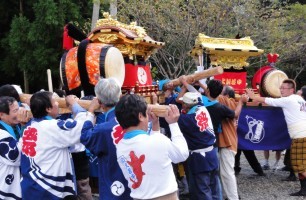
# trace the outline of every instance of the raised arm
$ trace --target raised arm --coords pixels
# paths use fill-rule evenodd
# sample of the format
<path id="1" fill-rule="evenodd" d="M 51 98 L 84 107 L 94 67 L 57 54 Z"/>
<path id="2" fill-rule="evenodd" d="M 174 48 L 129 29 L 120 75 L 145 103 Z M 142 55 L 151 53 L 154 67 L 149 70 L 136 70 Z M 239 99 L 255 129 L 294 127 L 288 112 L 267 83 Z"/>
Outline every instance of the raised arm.
<path id="1" fill-rule="evenodd" d="M 150 106 L 149 105 L 147 111 L 149 118 L 149 120 L 152 124 L 152 131 L 155 132 L 159 132 L 160 130 L 160 125 L 158 116 L 155 115 L 152 111 L 152 107 Z M 154 94 L 152 94 L 152 101 L 153 99 L 152 103 L 154 104 L 157 104 L 157 96 L 154 92 Z"/>
<path id="2" fill-rule="evenodd" d="M 256 96 L 252 89 L 248 88 L 246 89 L 246 93 L 248 96 L 250 98 L 254 101 L 261 103 L 265 103 L 265 97 Z"/>
<path id="3" fill-rule="evenodd" d="M 185 161 L 188 158 L 189 154 L 187 143 L 185 139 L 182 134 L 177 122 L 180 115 L 179 110 L 176 105 L 169 105 L 170 109 L 168 110 L 168 114 L 165 118 L 169 125 L 171 133 L 171 142 L 169 150 L 169 155 L 173 163 L 177 163 Z"/>
<path id="4" fill-rule="evenodd" d="M 235 118 L 238 118 L 240 114 L 242 109 L 243 103 L 246 103 L 248 101 L 249 97 L 247 95 L 243 94 L 240 99 L 236 107 L 235 112 Z"/>

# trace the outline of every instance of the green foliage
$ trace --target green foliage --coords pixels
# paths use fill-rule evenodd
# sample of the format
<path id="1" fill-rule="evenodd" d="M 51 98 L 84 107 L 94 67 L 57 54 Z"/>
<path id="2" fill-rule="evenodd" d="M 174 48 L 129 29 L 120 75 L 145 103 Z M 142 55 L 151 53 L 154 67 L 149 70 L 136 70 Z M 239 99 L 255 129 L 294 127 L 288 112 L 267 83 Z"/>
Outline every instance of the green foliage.
<path id="1" fill-rule="evenodd" d="M 21 71 L 25 70 L 27 72 L 30 83 L 31 81 L 30 87 L 32 90 L 36 90 L 40 88 L 47 88 L 46 70 L 51 69 L 53 74 L 54 86 L 58 88 L 59 82 L 59 73 L 58 71 L 60 58 L 63 52 L 62 47 L 62 40 L 63 28 L 66 23 L 70 21 L 76 21 L 80 23 L 84 23 L 84 18 L 87 17 L 90 12 L 88 12 L 82 16 L 79 5 L 75 2 L 68 0 L 61 0 L 57 1 L 51 0 L 41 0 L 33 2 L 31 6 L 35 15 L 31 20 L 26 17 L 27 13 L 18 17 L 16 16 L 13 18 L 10 31 L 6 38 L 10 54 L 10 59 L 13 59 L 14 65 L 9 67 L 5 67 L 5 73 L 12 73 L 15 71 Z M 87 8 L 90 5 L 86 4 Z"/>
<path id="2" fill-rule="evenodd" d="M 151 68 L 151 72 L 152 78 L 153 80 L 157 80 L 158 79 L 157 75 L 158 77 L 158 68 L 156 66 L 152 66 Z"/>
<path id="3" fill-rule="evenodd" d="M 277 64 L 277 67 L 283 70 L 287 73 L 290 78 L 296 79 L 298 86 L 305 84 L 306 76 L 306 71 L 305 73 L 306 65 L 305 53 L 306 51 L 306 5 L 295 4 L 284 7 L 283 11 L 278 16 L 273 19 L 271 19 L 271 23 L 275 25 L 275 28 L 269 32 L 269 42 L 273 48 L 272 50 L 280 55 L 280 60 Z"/>

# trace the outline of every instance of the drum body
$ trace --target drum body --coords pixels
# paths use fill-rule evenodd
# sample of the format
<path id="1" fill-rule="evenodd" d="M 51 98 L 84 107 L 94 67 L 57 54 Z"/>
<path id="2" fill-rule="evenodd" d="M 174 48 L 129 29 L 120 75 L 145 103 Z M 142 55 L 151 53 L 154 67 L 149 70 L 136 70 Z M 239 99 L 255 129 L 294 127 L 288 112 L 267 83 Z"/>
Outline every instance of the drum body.
<path id="1" fill-rule="evenodd" d="M 144 62 L 138 62 L 137 65 L 133 65 L 135 64 L 127 61 L 126 60 L 125 67 L 125 77 L 123 85 L 124 88 L 132 88 L 136 86 L 137 83 L 139 87 L 140 86 L 143 86 L 152 85 L 152 78 L 150 68 L 151 67 Z"/>
<path id="2" fill-rule="evenodd" d="M 269 66 L 265 66 L 258 70 L 255 74 L 252 81 L 252 85 L 253 89 L 259 89 L 261 96 L 266 97 L 270 97 L 277 98 L 281 97 L 280 89 L 279 89 L 282 83 L 285 79 L 288 79 L 288 77 L 283 71 L 279 70 L 276 69 Z"/>
<path id="3" fill-rule="evenodd" d="M 269 70 L 274 69 L 270 66 L 264 66 L 262 67 L 258 70 L 256 72 L 253 77 L 252 82 L 252 88 L 255 89 L 259 89 L 263 75 L 268 71 L 271 71 Z"/>
<path id="4" fill-rule="evenodd" d="M 124 60 L 122 55 L 120 51 L 116 48 L 105 44 L 97 43 L 91 43 L 86 46 L 85 62 L 86 64 L 86 69 L 88 76 L 89 83 L 93 86 L 97 83 L 100 77 L 115 77 L 118 81 L 121 87 L 124 81 L 125 71 Z M 82 85 L 79 70 L 77 53 L 79 48 L 77 47 L 71 49 L 65 54 L 62 57 L 60 65 L 60 74 L 62 82 L 65 88 L 70 91 L 78 88 Z"/>

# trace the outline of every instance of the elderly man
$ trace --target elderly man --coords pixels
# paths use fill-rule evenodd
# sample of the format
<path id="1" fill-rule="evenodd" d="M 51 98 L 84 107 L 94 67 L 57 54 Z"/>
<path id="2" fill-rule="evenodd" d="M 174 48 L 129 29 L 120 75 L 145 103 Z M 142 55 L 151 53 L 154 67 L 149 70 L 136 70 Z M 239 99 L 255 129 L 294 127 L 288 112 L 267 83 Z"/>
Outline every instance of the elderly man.
<path id="1" fill-rule="evenodd" d="M 291 159 L 293 170 L 298 173 L 301 186 L 301 190 L 295 193 L 289 194 L 292 196 L 306 196 L 306 158 L 302 155 L 306 154 L 306 103 L 304 99 L 300 96 L 295 94 L 296 84 L 294 80 L 290 79 L 285 79 L 282 83 L 280 87 L 281 98 L 275 99 L 256 96 L 252 90 L 248 89 L 246 90 L 249 97 L 255 101 L 265 103 L 271 106 L 280 107 L 283 109 L 284 114 L 285 118 L 288 128 L 289 134 L 292 139 L 291 150 Z"/>
<path id="2" fill-rule="evenodd" d="M 21 199 L 20 174 L 20 157 L 21 147 L 18 141 L 21 134 L 20 129 L 18 126 L 19 122 L 17 118 L 19 108 L 18 103 L 13 97 L 3 96 L 0 99 L 0 176 L 2 177 L 0 183 L 0 199 Z"/>
<path id="3" fill-rule="evenodd" d="M 94 125 L 91 121 L 85 122 L 82 131 L 81 141 L 91 153 L 98 157 L 98 171 L 100 200 L 104 199 L 107 200 L 118 199 L 127 200 L 132 199 L 130 196 L 130 189 L 126 186 L 128 185 L 121 171 L 117 162 L 116 147 L 123 136 L 122 129 L 115 118 L 115 108 L 121 96 L 121 88 L 115 78 L 111 78 L 107 79 L 102 79 L 96 84 L 95 89 L 96 96 L 104 113 L 102 121 L 105 122 Z"/>

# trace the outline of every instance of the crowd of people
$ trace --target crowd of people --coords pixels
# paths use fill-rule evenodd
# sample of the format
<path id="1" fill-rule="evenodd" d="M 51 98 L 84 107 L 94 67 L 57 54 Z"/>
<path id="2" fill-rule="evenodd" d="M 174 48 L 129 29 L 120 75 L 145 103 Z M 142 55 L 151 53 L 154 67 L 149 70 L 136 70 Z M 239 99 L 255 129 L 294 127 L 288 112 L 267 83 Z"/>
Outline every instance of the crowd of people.
<path id="1" fill-rule="evenodd" d="M 0 86 L 0 174 L 2 178 L 0 182 L 0 199 L 92 199 L 90 180 L 89 154 L 97 157 L 98 163 L 97 175 L 99 182 L 99 199 L 118 199 L 126 200 L 131 199 L 178 200 L 180 195 L 178 185 L 182 179 L 186 181 L 190 200 L 207 199 L 226 199 L 239 200 L 236 176 L 240 171 L 239 161 L 241 152 L 244 153 L 254 171 L 261 176 L 265 175 L 263 169 L 269 168 L 267 151 L 265 163 L 261 166 L 252 150 L 238 149 L 237 128 L 237 121 L 244 103 L 251 100 L 282 108 L 292 141 L 291 148 L 286 150 L 286 166 L 290 172 L 289 181 L 296 173 L 302 188 L 291 196 L 306 196 L 306 160 L 303 155 L 306 154 L 306 86 L 296 92 L 296 84 L 292 79 L 285 79 L 280 86 L 281 98 L 269 98 L 257 96 L 251 89 L 246 89 L 246 94 L 241 95 L 239 101 L 235 100 L 235 92 L 232 87 L 223 85 L 219 80 L 209 80 L 205 85 L 200 82 L 188 84 L 185 76 L 180 76 L 181 88 L 174 87 L 167 81 L 160 81 L 160 89 L 165 93 L 165 104 L 169 106 L 161 118 L 157 116 L 152 105 L 148 105 L 142 97 L 135 94 L 122 94 L 121 88 L 115 78 L 101 79 L 95 86 L 95 96 L 87 109 L 78 104 L 79 98 L 72 94 L 64 98 L 72 114 L 60 115 L 58 103 L 53 93 L 44 91 L 35 92 L 26 104 L 20 102 L 18 91 L 11 85 Z M 183 179 L 178 172 L 182 165 L 184 170 Z M 275 166 L 279 163 L 280 156 L 277 156 Z M 154 94 L 153 103 L 157 103 Z"/>

